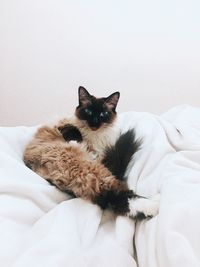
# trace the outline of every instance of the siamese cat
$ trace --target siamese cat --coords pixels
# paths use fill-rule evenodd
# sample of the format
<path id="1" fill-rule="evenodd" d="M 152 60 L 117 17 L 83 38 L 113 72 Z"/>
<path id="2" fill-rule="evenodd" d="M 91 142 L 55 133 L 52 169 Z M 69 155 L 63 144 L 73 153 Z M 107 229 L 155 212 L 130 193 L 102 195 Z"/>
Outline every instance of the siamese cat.
<path id="1" fill-rule="evenodd" d="M 157 214 L 158 210 L 158 202 L 137 196 L 133 191 L 128 188 L 127 182 L 125 174 L 130 161 L 135 153 L 140 147 L 142 141 L 136 140 L 133 128 L 122 134 L 114 128 L 114 123 L 117 117 L 116 108 L 120 95 L 118 91 L 106 97 L 98 98 L 92 95 L 82 86 L 78 89 L 79 103 L 75 111 L 75 117 L 67 118 L 61 120 L 53 126 L 43 126 L 39 128 L 34 137 L 25 149 L 24 156 L 24 161 L 26 165 L 42 177 L 61 190 L 74 196 L 82 198 L 100 206 L 103 209 L 111 209 L 115 214 L 129 216 L 135 218 L 142 218 L 151 217 Z"/>

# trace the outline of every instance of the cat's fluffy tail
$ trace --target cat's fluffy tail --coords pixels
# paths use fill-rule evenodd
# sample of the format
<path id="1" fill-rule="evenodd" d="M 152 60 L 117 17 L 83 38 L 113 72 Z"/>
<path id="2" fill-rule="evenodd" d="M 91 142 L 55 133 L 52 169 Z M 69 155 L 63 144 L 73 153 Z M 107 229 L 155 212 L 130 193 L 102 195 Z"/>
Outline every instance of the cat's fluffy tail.
<path id="1" fill-rule="evenodd" d="M 136 151 L 138 151 L 141 145 L 141 140 L 136 140 L 135 133 L 134 129 L 129 129 L 128 131 L 120 135 L 115 144 L 106 148 L 105 151 L 104 157 L 102 161 L 102 162 L 106 168 L 107 167 L 116 178 L 123 181 L 126 180 L 125 174 L 126 174 L 127 167 Z"/>

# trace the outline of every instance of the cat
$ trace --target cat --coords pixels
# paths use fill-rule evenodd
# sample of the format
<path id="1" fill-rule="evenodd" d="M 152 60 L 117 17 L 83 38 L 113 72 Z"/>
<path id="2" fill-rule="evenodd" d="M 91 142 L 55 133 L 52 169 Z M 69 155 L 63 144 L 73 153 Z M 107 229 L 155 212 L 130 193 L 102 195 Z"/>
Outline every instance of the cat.
<path id="1" fill-rule="evenodd" d="M 95 151 L 98 157 L 102 157 L 104 153 L 104 148 L 109 145 L 113 145 L 117 138 L 119 134 L 118 130 L 114 126 L 116 119 L 116 107 L 120 96 L 120 92 L 116 92 L 107 97 L 97 98 L 89 94 L 89 93 L 84 87 L 80 86 L 78 90 L 79 105 L 76 108 L 75 113 L 76 121 L 76 125 L 81 132 L 84 139 L 90 147 L 91 150 Z"/>
<path id="2" fill-rule="evenodd" d="M 154 216 L 158 211 L 158 202 L 138 197 L 133 191 L 129 189 L 125 177 L 126 169 L 135 152 L 140 148 L 140 141 L 135 140 L 134 130 L 131 129 L 122 135 L 114 129 L 113 125 L 116 118 L 116 108 L 120 94 L 116 92 L 105 98 L 97 98 L 93 96 L 83 87 L 79 87 L 79 104 L 75 112 L 75 117 L 67 118 L 61 120 L 53 126 L 43 126 L 39 128 L 34 137 L 25 149 L 24 156 L 24 161 L 27 166 L 61 190 L 71 194 L 76 197 L 80 197 L 93 203 L 98 205 L 103 209 L 110 209 L 115 213 L 119 215 L 124 215 L 136 218 Z"/>

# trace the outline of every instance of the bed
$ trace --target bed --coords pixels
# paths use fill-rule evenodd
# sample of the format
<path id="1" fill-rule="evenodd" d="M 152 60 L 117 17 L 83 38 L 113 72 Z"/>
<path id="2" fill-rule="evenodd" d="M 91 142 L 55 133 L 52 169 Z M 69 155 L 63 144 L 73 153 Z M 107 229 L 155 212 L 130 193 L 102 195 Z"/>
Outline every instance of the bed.
<path id="1" fill-rule="evenodd" d="M 143 138 L 142 148 L 137 152 L 129 169 L 128 183 L 137 193 L 146 197 L 152 197 L 160 192 L 160 207 L 159 214 L 152 219 L 136 222 L 131 219 L 120 216 L 116 217 L 109 211 L 102 212 L 97 206 L 80 199 L 74 199 L 54 187 L 24 165 L 22 158 L 24 148 L 35 132 L 38 127 L 0 127 L 0 134 L 0 266 L 5 267 L 38 267 L 42 266 L 49 267 L 95 267 L 137 267 L 200 267 L 200 133 L 200 108 L 185 105 L 178 106 L 159 116 L 152 114 L 132 111 L 120 114 L 117 122 L 122 131 L 135 127 L 137 136 Z"/>

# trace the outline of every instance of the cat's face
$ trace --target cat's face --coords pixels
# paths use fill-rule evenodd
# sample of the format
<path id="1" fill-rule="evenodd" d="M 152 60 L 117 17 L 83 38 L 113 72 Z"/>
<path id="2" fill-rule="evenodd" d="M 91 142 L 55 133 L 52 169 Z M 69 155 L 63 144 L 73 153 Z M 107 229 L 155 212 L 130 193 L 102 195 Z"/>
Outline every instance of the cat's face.
<path id="1" fill-rule="evenodd" d="M 116 112 L 115 110 L 119 99 L 120 93 L 116 92 L 107 97 L 103 98 L 97 98 L 89 94 L 89 93 L 84 87 L 80 86 L 78 91 L 79 99 L 79 104 L 77 108 L 75 113 L 77 117 L 81 120 L 85 121 L 87 125 L 91 130 L 95 131 L 99 129 L 100 127 L 109 125 L 113 122 L 116 117 Z"/>

